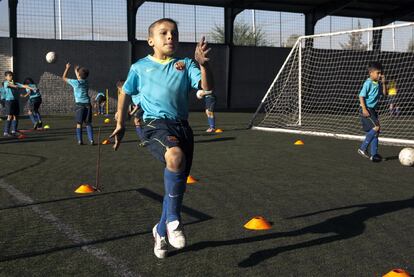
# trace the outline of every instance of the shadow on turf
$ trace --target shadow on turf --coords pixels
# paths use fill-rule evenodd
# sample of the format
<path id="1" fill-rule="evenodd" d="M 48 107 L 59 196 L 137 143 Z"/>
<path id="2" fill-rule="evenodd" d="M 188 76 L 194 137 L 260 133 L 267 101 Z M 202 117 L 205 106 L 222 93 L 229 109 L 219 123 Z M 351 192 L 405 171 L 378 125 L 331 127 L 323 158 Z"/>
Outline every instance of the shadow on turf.
<path id="1" fill-rule="evenodd" d="M 234 137 L 223 137 L 221 138 L 206 139 L 202 140 L 197 140 L 193 143 L 205 143 L 215 142 L 226 141 L 233 140 L 237 139 Z"/>
<path id="2" fill-rule="evenodd" d="M 48 249 L 28 252 L 14 255 L 2 256 L 0 254 L 0 262 L 4 262 L 43 255 L 54 253 L 60 251 L 77 248 L 80 248 L 86 246 L 113 241 L 142 235 L 152 234 L 152 229 L 149 230 L 115 236 L 107 238 L 93 240 L 69 245 L 53 247 Z M 137 189 L 132 189 L 89 195 L 59 199 L 34 203 L 11 207 L 2 209 L 6 209 L 31 206 L 69 200 L 76 200 L 94 197 L 104 196 L 105 195 L 123 192 L 128 192 L 135 191 L 158 202 L 162 203 L 163 199 L 163 196 L 144 188 Z M 212 219 L 212 217 L 208 215 L 193 209 L 186 206 L 182 206 L 182 212 L 187 214 L 197 219 L 195 220 L 184 224 L 186 225 L 190 225 L 199 223 L 208 220 Z"/>
<path id="3" fill-rule="evenodd" d="M 25 158 L 30 157 L 38 158 L 39 160 L 36 162 L 24 167 L 2 175 L 0 175 L 0 179 L 14 174 L 39 165 L 47 160 L 47 158 L 43 156 L 30 154 L 24 153 L 26 154 L 21 154 L 6 152 L 0 152 L 0 154 L 7 155 L 17 156 L 21 156 Z"/>
<path id="4" fill-rule="evenodd" d="M 274 257 L 281 253 L 294 250 L 327 244 L 337 241 L 349 239 L 360 235 L 364 232 L 366 227 L 365 222 L 371 218 L 409 208 L 414 208 L 414 197 L 406 199 L 395 201 L 362 204 L 336 208 L 310 213 L 289 218 L 288 219 L 302 218 L 316 215 L 328 212 L 348 209 L 359 208 L 361 209 L 350 213 L 329 218 L 322 222 L 310 226 L 295 230 L 286 232 L 278 232 L 266 234 L 258 236 L 221 241 L 204 241 L 189 246 L 182 250 L 171 252 L 168 256 L 173 256 L 180 253 L 191 251 L 198 251 L 206 248 L 210 248 L 243 244 L 276 239 L 286 237 L 294 237 L 309 234 L 334 234 L 312 240 L 284 246 L 261 250 L 253 253 L 250 256 L 239 262 L 238 267 L 250 267 L 255 266 L 266 260 Z"/>

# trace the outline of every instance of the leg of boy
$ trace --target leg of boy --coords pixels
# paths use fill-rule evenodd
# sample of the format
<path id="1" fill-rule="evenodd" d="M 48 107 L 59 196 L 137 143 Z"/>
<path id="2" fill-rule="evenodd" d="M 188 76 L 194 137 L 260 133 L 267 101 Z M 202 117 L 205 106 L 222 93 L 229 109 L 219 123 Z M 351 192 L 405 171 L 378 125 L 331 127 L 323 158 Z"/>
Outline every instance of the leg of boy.
<path id="1" fill-rule="evenodd" d="M 363 151 L 366 151 L 368 147 L 374 138 L 378 136 L 377 132 L 379 131 L 379 122 L 377 117 L 377 113 L 373 109 L 369 109 L 370 115 L 371 116 L 367 117 L 361 116 L 362 128 L 363 126 L 364 131 L 367 132 L 366 137 L 359 148 Z"/>
<path id="2" fill-rule="evenodd" d="M 82 128 L 84 108 L 82 105 L 77 104 L 75 110 L 75 119 L 77 124 L 76 125 L 76 136 L 77 142 L 79 145 L 83 145 Z"/>
<path id="3" fill-rule="evenodd" d="M 93 135 L 92 118 L 92 107 L 91 105 L 87 105 L 84 109 L 83 119 L 86 124 L 86 128 L 89 142 L 92 146 L 94 143 Z"/>

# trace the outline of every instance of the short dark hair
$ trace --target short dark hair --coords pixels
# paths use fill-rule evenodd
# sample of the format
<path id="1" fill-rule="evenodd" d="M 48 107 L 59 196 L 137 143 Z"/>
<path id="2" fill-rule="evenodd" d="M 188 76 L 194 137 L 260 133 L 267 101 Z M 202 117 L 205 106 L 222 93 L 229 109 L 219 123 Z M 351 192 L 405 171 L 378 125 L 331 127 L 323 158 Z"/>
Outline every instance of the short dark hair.
<path id="1" fill-rule="evenodd" d="M 368 65 L 368 71 L 377 70 L 382 71 L 383 69 L 382 64 L 380 62 L 374 61 L 375 62 L 370 62 Z"/>
<path id="2" fill-rule="evenodd" d="M 28 77 L 26 78 L 25 79 L 23 83 L 26 84 L 34 84 L 35 83 L 32 78 Z"/>
<path id="3" fill-rule="evenodd" d="M 164 22 L 169 22 L 175 25 L 175 26 L 178 30 L 178 25 L 176 21 L 170 18 L 162 18 L 152 23 L 148 28 L 148 35 L 150 38 L 153 34 L 153 30 L 155 26 Z"/>
<path id="4" fill-rule="evenodd" d="M 13 76 L 14 75 L 12 71 L 6 71 L 4 74 L 4 76 L 10 75 Z"/>
<path id="5" fill-rule="evenodd" d="M 118 88 L 122 88 L 123 84 L 124 86 L 125 80 L 119 80 L 118 82 L 117 80 L 116 87 Z"/>
<path id="6" fill-rule="evenodd" d="M 89 70 L 83 67 L 81 67 L 78 69 L 78 73 L 81 79 L 85 79 L 88 78 L 89 74 Z"/>

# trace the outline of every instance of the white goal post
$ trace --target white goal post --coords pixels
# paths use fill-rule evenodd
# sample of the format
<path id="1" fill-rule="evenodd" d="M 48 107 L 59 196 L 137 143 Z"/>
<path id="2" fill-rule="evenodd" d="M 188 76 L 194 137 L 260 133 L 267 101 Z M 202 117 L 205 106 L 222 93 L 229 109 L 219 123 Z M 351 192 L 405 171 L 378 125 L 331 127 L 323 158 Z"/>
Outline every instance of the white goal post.
<path id="1" fill-rule="evenodd" d="M 262 100 L 250 123 L 251 129 L 258 130 L 324 136 L 346 139 L 362 140 L 365 136 L 360 123 L 358 95 L 364 82 L 368 77 L 367 65 L 374 60 L 380 62 L 383 66 L 389 96 L 380 98 L 377 108 L 381 125 L 380 142 L 403 145 L 414 145 L 414 23 L 399 24 L 379 27 L 299 37 Z"/>

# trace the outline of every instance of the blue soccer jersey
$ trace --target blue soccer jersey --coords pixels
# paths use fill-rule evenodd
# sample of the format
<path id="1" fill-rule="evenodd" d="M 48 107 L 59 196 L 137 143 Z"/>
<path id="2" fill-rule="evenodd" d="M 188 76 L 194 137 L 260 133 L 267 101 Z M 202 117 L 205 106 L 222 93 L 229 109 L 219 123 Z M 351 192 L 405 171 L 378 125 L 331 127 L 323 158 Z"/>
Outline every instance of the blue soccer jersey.
<path id="1" fill-rule="evenodd" d="M 8 87 L 8 86 L 10 82 L 8 81 L 4 81 L 3 85 L 4 93 L 3 91 L 4 98 L 7 102 L 8 101 L 18 100 L 20 98 L 18 98 L 20 93 L 19 93 L 18 89 Z M 21 88 L 23 86 L 19 83 L 15 83 L 15 85 Z"/>
<path id="2" fill-rule="evenodd" d="M 135 94 L 137 95 L 132 95 L 132 101 L 134 105 L 140 105 L 140 100 L 141 94 Z"/>
<path id="3" fill-rule="evenodd" d="M 90 98 L 88 94 L 89 88 L 88 81 L 83 79 L 79 80 L 75 79 L 67 79 L 67 83 L 73 87 L 74 91 L 75 102 L 85 104 L 90 103 Z"/>
<path id="4" fill-rule="evenodd" d="M 5 91 L 3 86 L 1 87 L 0 88 L 0 100 L 4 100 L 5 98 Z"/>
<path id="5" fill-rule="evenodd" d="M 29 98 L 32 99 L 36 98 L 41 97 L 40 91 L 35 84 L 29 84 L 28 86 L 34 89 L 35 90 L 27 89 L 26 88 L 26 92 L 29 93 Z"/>
<path id="6" fill-rule="evenodd" d="M 175 119 L 186 120 L 188 117 L 188 93 L 193 89 L 198 89 L 201 78 L 201 73 L 195 62 L 188 58 L 181 59 L 177 58 L 172 58 L 166 61 L 161 61 L 149 55 L 141 59 L 131 66 L 127 79 L 123 87 L 123 91 L 130 96 L 140 94 L 140 105 L 144 112 L 143 120 L 150 119 L 168 119 L 177 120 Z"/>
<path id="7" fill-rule="evenodd" d="M 97 101 L 99 97 L 105 97 L 105 94 L 102 92 L 98 92 L 98 93 L 95 98 L 95 101 Z"/>
<path id="8" fill-rule="evenodd" d="M 364 97 L 365 99 L 366 107 L 375 109 L 378 103 L 379 99 L 382 94 L 382 85 L 379 83 L 368 78 L 364 83 L 362 88 L 359 94 L 360 97 Z"/>

